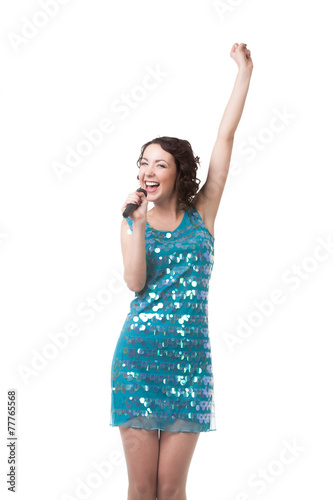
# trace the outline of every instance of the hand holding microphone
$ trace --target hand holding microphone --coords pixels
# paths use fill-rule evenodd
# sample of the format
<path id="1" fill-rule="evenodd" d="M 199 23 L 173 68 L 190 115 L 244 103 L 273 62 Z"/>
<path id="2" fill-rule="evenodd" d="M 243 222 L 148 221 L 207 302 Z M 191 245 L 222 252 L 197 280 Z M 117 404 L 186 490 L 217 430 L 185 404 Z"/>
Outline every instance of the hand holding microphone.
<path id="1" fill-rule="evenodd" d="M 134 218 L 133 216 L 129 217 L 133 220 L 137 220 L 146 217 L 148 203 L 147 198 L 147 191 L 140 187 L 134 192 L 129 194 L 127 199 L 125 203 L 122 208 L 123 213 L 122 214 L 124 218 L 128 217 L 134 213 Z"/>

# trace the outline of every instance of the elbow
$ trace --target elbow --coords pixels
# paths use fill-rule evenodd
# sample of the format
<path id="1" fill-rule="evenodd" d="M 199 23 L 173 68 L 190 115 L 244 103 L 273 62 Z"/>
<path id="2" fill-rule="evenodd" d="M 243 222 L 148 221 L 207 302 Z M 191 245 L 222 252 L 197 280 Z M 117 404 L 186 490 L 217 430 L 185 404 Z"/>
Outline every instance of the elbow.
<path id="1" fill-rule="evenodd" d="M 138 286 L 128 286 L 130 290 L 136 293 L 138 293 L 144 288 L 145 284 L 145 283 L 141 286 L 142 285 Z"/>
<path id="2" fill-rule="evenodd" d="M 127 279 L 127 277 L 125 276 L 123 277 L 126 284 L 129 289 L 130 290 L 136 293 L 140 292 L 144 287 L 146 283 L 146 281 L 142 282 L 135 281 Z"/>
<path id="3" fill-rule="evenodd" d="M 219 140 L 227 142 L 234 142 L 235 132 L 231 130 L 230 131 L 226 131 L 220 132 L 218 136 Z"/>

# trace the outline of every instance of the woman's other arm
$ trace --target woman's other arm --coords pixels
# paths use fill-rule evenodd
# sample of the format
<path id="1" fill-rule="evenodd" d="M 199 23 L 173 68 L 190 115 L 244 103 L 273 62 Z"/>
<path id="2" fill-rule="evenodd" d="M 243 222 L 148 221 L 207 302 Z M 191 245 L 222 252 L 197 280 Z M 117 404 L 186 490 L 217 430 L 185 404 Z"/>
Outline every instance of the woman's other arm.
<path id="1" fill-rule="evenodd" d="M 246 44 L 236 44 L 232 47 L 230 55 L 235 61 L 238 67 L 238 72 L 231 96 L 224 111 L 211 157 L 206 181 L 198 193 L 196 199 L 196 208 L 204 214 L 206 226 L 212 229 L 214 224 L 224 187 L 227 179 L 230 163 L 235 131 L 240 121 L 249 87 L 253 66 L 250 50 L 246 49 Z"/>
<path id="2" fill-rule="evenodd" d="M 238 72 L 230 99 L 225 109 L 218 131 L 218 135 L 217 139 L 233 140 L 239 122 L 242 115 L 253 69 L 253 64 L 250 52 L 246 47 L 246 44 L 234 44 L 231 51 L 230 55 L 236 62 L 238 66 Z"/>
<path id="3" fill-rule="evenodd" d="M 146 281 L 147 268 L 146 267 L 145 233 L 147 219 L 146 215 L 148 202 L 143 193 L 134 192 L 131 196 L 137 196 L 141 198 L 141 205 L 131 214 L 132 224 L 132 231 L 129 231 L 130 228 L 125 218 L 122 220 L 121 227 L 121 246 L 123 258 L 124 272 L 123 277 L 128 287 L 131 291 L 138 292 L 144 288 Z M 132 202 L 136 201 L 133 199 L 126 202 Z M 126 204 L 125 204 L 122 210 L 126 209 Z"/>

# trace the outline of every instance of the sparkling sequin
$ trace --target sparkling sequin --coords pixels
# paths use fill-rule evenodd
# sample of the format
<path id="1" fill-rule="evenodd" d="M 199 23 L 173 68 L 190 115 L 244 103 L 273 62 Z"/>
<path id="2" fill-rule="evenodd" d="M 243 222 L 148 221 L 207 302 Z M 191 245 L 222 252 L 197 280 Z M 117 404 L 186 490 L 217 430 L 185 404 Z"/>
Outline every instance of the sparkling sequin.
<path id="1" fill-rule="evenodd" d="M 145 234 L 145 242 L 147 265 L 147 279 L 144 287 L 132 301 L 114 352 L 111 368 L 111 410 L 110 425 L 155 429 L 177 432 L 202 432 L 215 430 L 214 383 L 208 325 L 208 299 L 209 283 L 214 261 L 214 238 L 204 224 L 197 210 L 191 207 L 184 215 L 181 223 L 175 231 L 157 231 L 147 223 Z M 132 234 L 132 220 L 127 218 L 129 226 L 128 234 Z"/>

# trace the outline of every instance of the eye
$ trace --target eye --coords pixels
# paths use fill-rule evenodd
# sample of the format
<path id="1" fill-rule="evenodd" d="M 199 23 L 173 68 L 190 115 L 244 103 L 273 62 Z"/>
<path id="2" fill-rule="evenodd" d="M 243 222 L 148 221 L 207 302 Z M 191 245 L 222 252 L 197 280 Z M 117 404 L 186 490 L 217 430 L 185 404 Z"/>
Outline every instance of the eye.
<path id="1" fill-rule="evenodd" d="M 163 165 L 161 164 L 156 165 L 159 166 L 163 168 L 167 168 Z M 147 165 L 147 163 L 142 162 L 140 166 Z"/>

